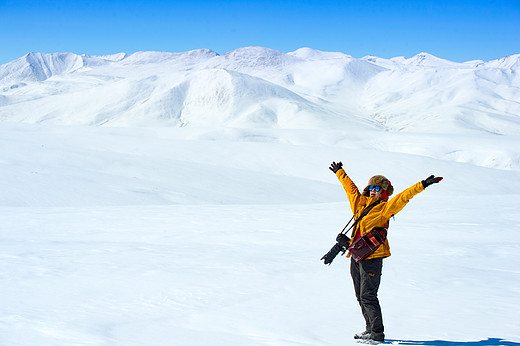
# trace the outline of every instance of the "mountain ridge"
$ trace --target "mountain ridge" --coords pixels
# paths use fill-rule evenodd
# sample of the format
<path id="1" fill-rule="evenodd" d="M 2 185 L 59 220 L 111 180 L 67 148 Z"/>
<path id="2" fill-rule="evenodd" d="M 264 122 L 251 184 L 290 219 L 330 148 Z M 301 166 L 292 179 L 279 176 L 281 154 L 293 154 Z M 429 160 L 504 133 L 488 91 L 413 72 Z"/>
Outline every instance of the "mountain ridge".
<path id="1" fill-rule="evenodd" d="M 358 58 L 339 52 L 325 52 L 306 47 L 287 53 L 264 47 L 242 47 L 221 55 L 207 48 L 178 53 L 148 51 L 97 56 L 68 53 L 32 53 L 0 66 L 0 121 L 100 126 L 213 126 L 295 128 L 342 128 L 346 129 L 375 128 L 390 131 L 418 132 L 520 134 L 520 82 L 520 53 L 487 62 L 478 61 L 456 63 L 422 52 L 411 58 L 399 57 L 387 59 L 370 56 Z"/>

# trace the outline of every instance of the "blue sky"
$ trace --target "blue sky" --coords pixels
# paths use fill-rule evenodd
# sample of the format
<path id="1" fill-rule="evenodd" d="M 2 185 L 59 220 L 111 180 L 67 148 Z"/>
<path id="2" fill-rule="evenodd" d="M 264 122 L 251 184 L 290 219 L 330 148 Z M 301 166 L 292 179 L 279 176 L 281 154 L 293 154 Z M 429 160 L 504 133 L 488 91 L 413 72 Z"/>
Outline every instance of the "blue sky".
<path id="1" fill-rule="evenodd" d="M 95 55 L 152 50 L 174 52 L 182 52 L 194 49 L 208 48 L 222 54 L 237 48 L 249 46 L 262 46 L 285 52 L 293 51 L 303 46 L 325 51 L 339 51 L 359 58 L 368 55 L 390 58 L 397 56 L 411 57 L 421 52 L 427 52 L 442 58 L 460 62 L 477 59 L 492 60 L 511 54 L 520 53 L 520 0 L 417 0 L 413 1 L 359 0 L 338 0 L 238 1 L 234 0 L 214 1 L 195 0 L 145 1 L 126 0 L 46 1 L 0 0 L 0 65 L 31 52 L 68 52 Z"/>

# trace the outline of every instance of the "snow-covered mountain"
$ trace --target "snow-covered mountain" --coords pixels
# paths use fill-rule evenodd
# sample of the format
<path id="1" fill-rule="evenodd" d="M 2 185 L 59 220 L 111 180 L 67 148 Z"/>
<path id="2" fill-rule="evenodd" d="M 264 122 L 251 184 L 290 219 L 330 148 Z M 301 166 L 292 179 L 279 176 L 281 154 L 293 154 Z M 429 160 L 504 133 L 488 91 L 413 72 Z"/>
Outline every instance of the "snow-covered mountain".
<path id="1" fill-rule="evenodd" d="M 0 121 L 69 125 L 120 126 L 227 126 L 245 128 L 340 128 L 349 130 L 380 129 L 395 131 L 416 132 L 520 134 L 520 80 L 518 76 L 520 54 L 491 61 L 452 62 L 424 53 L 408 59 L 401 57 L 386 59 L 370 56 L 359 59 L 342 53 L 324 52 L 304 47 L 288 54 L 262 47 L 246 47 L 221 55 L 206 49 L 179 53 L 151 52 L 123 53 L 106 56 L 92 56 L 67 53 L 32 53 L 0 66 Z"/>

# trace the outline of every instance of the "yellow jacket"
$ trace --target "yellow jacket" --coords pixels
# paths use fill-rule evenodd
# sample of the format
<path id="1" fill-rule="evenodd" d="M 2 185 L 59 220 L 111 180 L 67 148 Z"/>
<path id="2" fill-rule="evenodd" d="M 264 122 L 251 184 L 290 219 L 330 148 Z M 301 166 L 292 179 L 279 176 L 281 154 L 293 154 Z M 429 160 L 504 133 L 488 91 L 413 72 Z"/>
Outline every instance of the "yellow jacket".
<path id="1" fill-rule="evenodd" d="M 419 182 L 395 196 L 391 200 L 376 205 L 368 214 L 363 217 L 356 227 L 355 234 L 352 234 L 352 239 L 355 239 L 357 232 L 363 235 L 375 227 L 386 227 L 391 217 L 401 211 L 410 200 L 411 198 L 424 190 L 423 183 Z M 343 186 L 347 194 L 353 214 L 356 220 L 365 208 L 376 201 L 376 198 L 363 196 L 355 184 L 347 175 L 343 169 L 339 169 L 336 174 Z M 388 240 L 384 240 L 386 241 L 371 255 L 367 259 L 386 257 L 391 256 Z"/>

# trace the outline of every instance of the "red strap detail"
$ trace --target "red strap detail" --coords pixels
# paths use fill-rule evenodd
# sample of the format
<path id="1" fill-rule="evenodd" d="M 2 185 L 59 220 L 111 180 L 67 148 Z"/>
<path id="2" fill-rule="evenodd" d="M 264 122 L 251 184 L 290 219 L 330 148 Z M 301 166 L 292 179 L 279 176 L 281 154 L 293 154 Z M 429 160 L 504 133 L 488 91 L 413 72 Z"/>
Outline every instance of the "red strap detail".
<path id="1" fill-rule="evenodd" d="M 374 237 L 372 233 L 367 233 L 367 238 L 376 246 L 380 245 L 379 241 Z"/>

